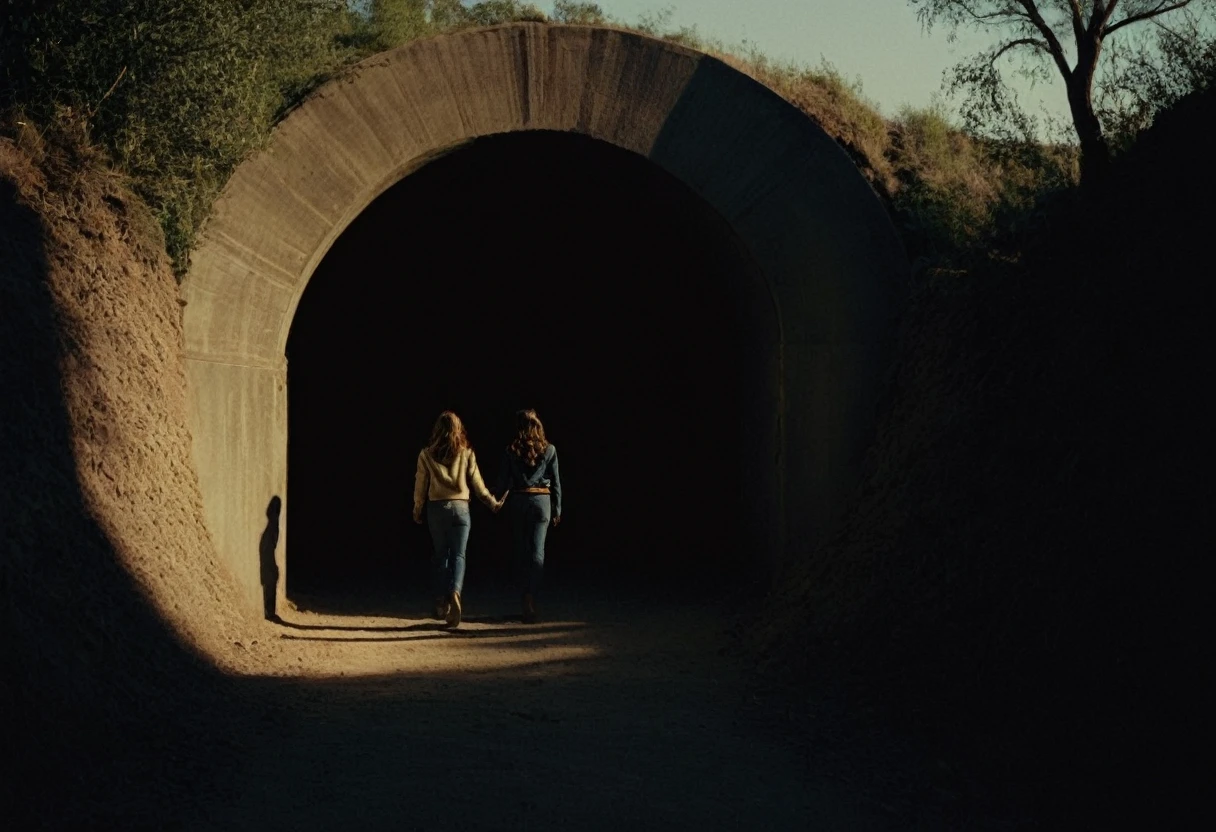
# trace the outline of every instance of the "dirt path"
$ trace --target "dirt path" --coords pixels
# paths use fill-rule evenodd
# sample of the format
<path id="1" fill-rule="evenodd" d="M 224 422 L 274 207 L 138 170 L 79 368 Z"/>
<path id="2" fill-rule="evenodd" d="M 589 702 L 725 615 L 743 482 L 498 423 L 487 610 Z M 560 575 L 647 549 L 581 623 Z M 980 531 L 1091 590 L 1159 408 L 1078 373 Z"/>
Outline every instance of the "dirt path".
<path id="1" fill-rule="evenodd" d="M 729 618 L 712 602 L 669 602 L 658 604 L 565 594 L 548 598 L 539 625 L 521 626 L 512 596 L 466 598 L 467 620 L 453 633 L 424 618 L 332 618 L 298 613 L 281 632 L 282 660 L 329 676 L 276 679 L 278 716 L 210 789 L 193 829 L 357 829 L 574 830 L 597 829 L 892 829 L 892 815 L 824 772 L 779 713 L 759 706 L 748 684 L 746 665 L 730 651 Z"/>

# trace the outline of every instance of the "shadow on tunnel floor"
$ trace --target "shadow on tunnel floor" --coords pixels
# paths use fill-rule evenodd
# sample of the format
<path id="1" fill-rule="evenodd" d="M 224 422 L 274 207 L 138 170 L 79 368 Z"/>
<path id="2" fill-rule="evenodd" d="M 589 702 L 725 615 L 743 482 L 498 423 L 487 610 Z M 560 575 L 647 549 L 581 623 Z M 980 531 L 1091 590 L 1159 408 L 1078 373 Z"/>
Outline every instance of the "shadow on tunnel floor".
<path id="1" fill-rule="evenodd" d="M 556 622 L 578 622 L 584 617 L 580 607 L 584 603 L 599 611 L 602 619 L 606 609 L 615 609 L 618 624 L 646 609 L 666 605 L 690 605 L 718 609 L 725 620 L 748 605 L 758 605 L 764 594 L 759 591 L 747 596 L 716 581 L 676 588 L 639 586 L 627 576 L 617 580 L 593 582 L 578 580 L 549 581 L 537 598 L 540 620 L 534 627 Z M 319 629 L 362 631 L 410 631 L 442 626 L 432 615 L 433 598 L 416 584 L 395 588 L 359 586 L 326 592 L 300 593 L 292 596 L 280 622 L 284 628 L 298 630 Z M 520 623 L 522 608 L 519 591 L 509 583 L 489 581 L 472 587 L 467 582 L 462 597 L 462 625 L 495 626 Z"/>
<path id="2" fill-rule="evenodd" d="M 401 635 L 380 636 L 354 634 L 368 631 L 350 627 L 339 635 L 297 635 L 289 633 L 282 634 L 281 638 L 296 641 L 322 641 L 352 643 L 413 642 L 445 638 L 470 639 L 507 639 L 518 636 L 544 636 L 569 633 L 579 628 L 566 625 L 535 625 L 496 627 L 492 629 L 471 630 L 467 625 L 462 628 L 452 628 L 438 622 L 431 624 L 418 625 L 414 628 L 395 628 L 390 631 Z M 321 627 L 308 627 L 313 630 L 334 630 L 339 628 Z"/>
<path id="3" fill-rule="evenodd" d="M 720 606 L 725 611 L 736 611 L 759 604 L 769 591 L 771 578 L 749 573 L 733 577 L 723 572 L 708 572 L 682 579 L 675 573 L 657 572 L 646 582 L 627 571 L 597 575 L 586 570 L 558 577 L 548 577 L 539 599 L 543 612 L 546 599 L 554 597 L 569 599 L 606 597 L 615 599 L 626 609 L 634 604 L 691 603 L 704 602 Z M 281 622 L 288 627 L 312 626 L 313 622 L 300 617 L 323 616 L 334 619 L 332 628 L 351 628 L 409 626 L 380 620 L 372 624 L 342 622 L 342 618 L 396 619 L 402 622 L 422 622 L 429 620 L 433 600 L 425 590 L 426 580 L 422 575 L 395 582 L 347 583 L 326 588 L 313 588 L 288 593 L 288 608 L 282 611 Z M 465 607 L 464 622 L 519 621 L 521 609 L 519 592 L 513 582 L 499 577 L 473 574 L 473 580 L 467 580 L 462 595 Z M 497 612 L 487 620 L 480 611 L 487 604 Z"/>
<path id="4" fill-rule="evenodd" d="M 214 829 L 271 818 L 283 827 L 322 828 L 356 812 L 374 827 L 388 817 L 424 825 L 450 820 L 449 781 L 454 768 L 469 774 L 458 815 L 468 829 L 804 828 L 809 821 L 827 829 L 1022 828 L 1052 816 L 1034 779 L 993 785 L 942 763 L 934 747 L 877 727 L 846 700 L 827 701 L 804 689 L 784 689 L 756 681 L 739 640 L 738 623 L 719 602 L 647 602 L 588 591 L 575 599 L 557 591 L 550 598 L 554 620 L 525 628 L 504 619 L 488 596 L 467 632 L 356 628 L 317 638 L 365 649 L 367 642 L 385 641 L 390 653 L 418 636 L 424 639 L 414 669 L 364 675 L 335 666 L 330 676 L 249 679 L 249 688 L 275 705 L 283 729 L 262 753 L 249 753 L 238 771 L 219 772 L 216 788 L 226 796 L 204 818 Z M 299 630 L 288 640 L 306 650 L 317 631 Z M 317 785 L 267 792 L 272 783 Z"/>

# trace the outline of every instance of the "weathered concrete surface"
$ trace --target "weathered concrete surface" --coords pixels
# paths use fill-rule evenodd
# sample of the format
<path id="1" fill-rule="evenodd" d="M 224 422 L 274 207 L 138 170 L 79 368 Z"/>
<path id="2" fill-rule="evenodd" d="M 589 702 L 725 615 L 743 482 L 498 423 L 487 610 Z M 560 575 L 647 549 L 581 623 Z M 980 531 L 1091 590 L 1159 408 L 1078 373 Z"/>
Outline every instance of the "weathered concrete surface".
<path id="1" fill-rule="evenodd" d="M 777 551 L 804 551 L 822 538 L 852 486 L 868 437 L 886 358 L 886 345 L 907 270 L 902 250 L 880 203 L 843 151 L 812 122 L 769 90 L 715 59 L 670 44 L 615 30 L 521 24 L 462 33 L 418 42 L 371 58 L 317 92 L 279 126 L 269 149 L 239 168 L 217 204 L 182 288 L 195 455 L 209 528 L 220 552 L 242 584 L 251 609 L 259 605 L 258 544 L 266 525 L 265 508 L 274 494 L 286 498 L 285 345 L 295 308 L 312 272 L 337 236 L 376 196 L 428 159 L 482 136 L 509 131 L 556 130 L 580 133 L 643 155 L 681 180 L 724 218 L 749 252 L 772 293 L 779 321 L 772 388 L 765 398 L 777 404 L 767 424 L 776 450 L 760 474 L 783 513 Z M 285 534 L 276 553 L 282 568 Z"/>

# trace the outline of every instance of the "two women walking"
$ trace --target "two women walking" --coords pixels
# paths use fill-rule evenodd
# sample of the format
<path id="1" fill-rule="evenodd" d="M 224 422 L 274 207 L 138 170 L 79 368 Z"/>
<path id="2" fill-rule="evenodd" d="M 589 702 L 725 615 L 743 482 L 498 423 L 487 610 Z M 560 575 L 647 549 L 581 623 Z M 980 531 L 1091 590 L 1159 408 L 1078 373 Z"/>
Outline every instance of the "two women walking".
<path id="1" fill-rule="evenodd" d="M 424 510 L 433 543 L 432 576 L 435 601 L 434 616 L 457 628 L 463 615 L 461 598 L 466 562 L 466 550 L 470 529 L 469 500 L 472 492 L 496 514 L 510 498 L 511 507 L 513 552 L 519 575 L 524 623 L 536 621 L 535 600 L 543 573 L 545 541 L 549 525 L 558 526 L 561 515 L 561 488 L 556 448 L 546 440 L 543 426 L 534 410 L 518 411 L 515 438 L 505 451 L 496 486 L 500 496 L 496 498 L 486 486 L 461 421 L 452 411 L 444 411 L 436 420 L 429 443 L 419 453 L 415 478 L 413 519 L 421 525 Z"/>

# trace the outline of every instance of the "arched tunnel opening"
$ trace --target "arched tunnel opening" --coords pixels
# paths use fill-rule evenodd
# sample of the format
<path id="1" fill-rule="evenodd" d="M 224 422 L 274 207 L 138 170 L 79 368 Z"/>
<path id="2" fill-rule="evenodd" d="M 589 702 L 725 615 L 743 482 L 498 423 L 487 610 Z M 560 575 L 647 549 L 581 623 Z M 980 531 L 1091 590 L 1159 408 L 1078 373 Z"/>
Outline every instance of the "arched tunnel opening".
<path id="1" fill-rule="evenodd" d="M 440 410 L 453 409 L 463 418 L 487 484 L 494 488 L 517 408 L 535 407 L 559 452 L 564 493 L 562 525 L 548 534 L 546 585 L 603 585 L 676 593 L 761 585 L 773 567 L 778 494 L 776 310 L 762 278 L 726 222 L 678 180 L 638 155 L 574 133 L 520 132 L 478 139 L 429 162 L 381 194 L 337 239 L 312 276 L 295 313 L 288 340 L 288 482 L 286 537 L 287 594 L 322 609 L 360 610 L 351 599 L 367 598 L 369 613 L 386 598 L 424 598 L 430 538 L 410 517 L 416 456 Z M 510 517 L 495 515 L 474 499 L 465 589 L 511 581 Z"/>

